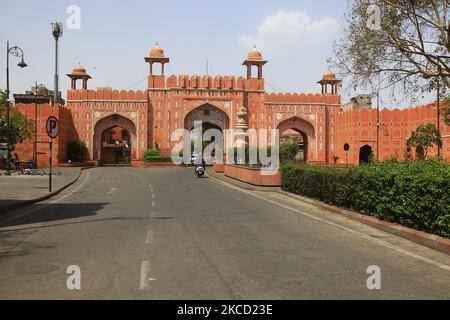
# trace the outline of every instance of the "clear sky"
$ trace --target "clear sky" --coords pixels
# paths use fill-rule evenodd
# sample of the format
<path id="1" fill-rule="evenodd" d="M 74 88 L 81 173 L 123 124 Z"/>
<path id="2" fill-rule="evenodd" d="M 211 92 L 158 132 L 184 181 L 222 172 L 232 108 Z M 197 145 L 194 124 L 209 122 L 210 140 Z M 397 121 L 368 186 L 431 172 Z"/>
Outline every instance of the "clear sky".
<path id="1" fill-rule="evenodd" d="M 267 92 L 319 92 L 320 88 L 316 83 L 328 68 L 326 61 L 332 54 L 332 41 L 341 37 L 344 24 L 343 15 L 348 9 L 348 0 L 229 0 L 225 1 L 201 0 L 149 0 L 111 1 L 101 0 L 57 1 L 1 0 L 3 17 L 0 21 L 0 52 L 5 53 L 7 40 L 23 49 L 28 69 L 17 68 L 18 58 L 11 57 L 11 92 L 22 93 L 37 82 L 53 89 L 54 59 L 54 44 L 50 23 L 58 19 L 65 24 L 64 34 L 60 41 L 60 87 L 64 95 L 70 84 L 70 79 L 64 75 L 80 62 L 94 79 L 89 82 L 90 88 L 109 87 L 116 89 L 145 89 L 149 66 L 143 60 L 157 41 L 165 51 L 165 55 L 170 57 L 170 64 L 166 66 L 166 75 L 175 74 L 202 75 L 206 73 L 206 59 L 209 59 L 209 75 L 245 75 L 245 68 L 240 64 L 255 44 L 269 62 L 264 69 Z M 72 15 L 66 11 L 70 5 L 76 5 L 81 9 L 80 29 L 70 29 L 67 21 Z M 0 88 L 6 88 L 6 78 L 4 74 L 6 59 L 5 54 L 0 54 Z M 357 92 L 344 91 L 342 96 L 345 102 Z"/>

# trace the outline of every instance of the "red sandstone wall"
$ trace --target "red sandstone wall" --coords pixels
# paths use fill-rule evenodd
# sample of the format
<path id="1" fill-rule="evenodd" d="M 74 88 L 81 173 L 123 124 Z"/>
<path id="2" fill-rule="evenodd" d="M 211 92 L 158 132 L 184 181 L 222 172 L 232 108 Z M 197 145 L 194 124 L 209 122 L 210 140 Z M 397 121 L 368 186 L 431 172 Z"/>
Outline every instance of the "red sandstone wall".
<path id="1" fill-rule="evenodd" d="M 20 112 L 24 115 L 31 121 L 36 123 L 37 134 L 30 139 L 26 139 L 16 145 L 16 149 L 11 154 L 17 153 L 22 161 L 26 161 L 34 158 L 34 145 L 36 145 L 36 157 L 37 165 L 40 167 L 49 165 L 49 145 L 50 139 L 47 134 L 45 126 L 49 116 L 53 115 L 58 118 L 60 125 L 60 135 L 54 140 L 53 147 L 53 153 L 52 162 L 55 164 L 62 162 L 66 162 L 67 158 L 67 144 L 70 140 L 73 133 L 73 124 L 70 112 L 66 107 L 59 105 L 52 106 L 48 104 L 17 104 L 16 106 Z"/>
<path id="2" fill-rule="evenodd" d="M 427 105 L 404 109 L 382 109 L 380 112 L 380 135 L 379 160 L 387 160 L 394 156 L 403 160 L 406 149 L 406 141 L 414 130 L 421 124 L 431 123 L 436 124 L 437 122 L 436 109 L 434 105 Z M 359 163 L 359 149 L 364 145 L 369 145 L 373 148 L 375 159 L 377 148 L 377 113 L 376 109 L 369 110 L 365 109 L 360 110 L 354 109 L 349 111 L 339 112 L 337 116 L 337 131 L 336 150 L 335 154 L 339 157 L 338 163 L 345 163 L 345 153 L 343 149 L 344 143 L 350 143 L 350 150 L 348 154 L 348 163 L 355 164 Z M 443 136 L 443 141 L 442 156 L 448 161 L 450 161 L 450 126 L 445 125 L 441 119 L 441 132 Z M 430 156 L 437 154 L 437 148 L 433 148 L 428 151 Z M 413 151 L 412 155 L 415 156 Z"/>

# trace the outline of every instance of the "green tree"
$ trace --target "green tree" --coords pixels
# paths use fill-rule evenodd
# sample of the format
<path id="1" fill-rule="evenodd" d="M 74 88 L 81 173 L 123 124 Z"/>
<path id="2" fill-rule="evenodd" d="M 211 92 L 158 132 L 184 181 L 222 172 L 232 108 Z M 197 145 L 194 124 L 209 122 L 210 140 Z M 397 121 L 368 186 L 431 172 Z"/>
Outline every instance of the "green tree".
<path id="1" fill-rule="evenodd" d="M 416 0 L 412 1 L 376 0 L 353 0 L 349 11 L 345 16 L 347 24 L 343 38 L 334 45 L 335 54 L 331 61 L 334 65 L 338 66 L 342 74 L 349 76 L 352 85 L 370 86 L 374 88 L 380 82 L 380 87 L 389 87 L 393 90 L 400 90 L 412 97 L 420 97 L 422 93 L 436 88 L 439 79 L 440 86 L 444 89 L 450 89 L 450 20 L 450 0 Z"/>
<path id="2" fill-rule="evenodd" d="M 83 160 L 84 154 L 87 149 L 85 142 L 84 142 L 80 140 L 73 140 L 68 143 L 67 148 L 68 160 L 72 161 L 73 162 L 82 162 Z"/>
<path id="3" fill-rule="evenodd" d="M 17 108 L 14 105 L 10 104 L 10 115 L 9 136 L 8 132 L 7 109 L 5 99 L 0 99 L 0 142 L 4 143 L 8 142 L 8 135 L 9 137 L 9 141 L 11 145 L 14 145 L 22 139 L 31 138 L 33 134 L 34 123 L 21 114 Z"/>
<path id="4" fill-rule="evenodd" d="M 423 158 L 426 158 L 428 148 L 432 147 L 435 145 L 441 148 L 442 144 L 442 138 L 440 133 L 434 124 L 423 124 L 418 127 L 411 135 L 408 139 L 406 143 L 411 146 L 415 148 L 422 147 L 424 151 Z"/>

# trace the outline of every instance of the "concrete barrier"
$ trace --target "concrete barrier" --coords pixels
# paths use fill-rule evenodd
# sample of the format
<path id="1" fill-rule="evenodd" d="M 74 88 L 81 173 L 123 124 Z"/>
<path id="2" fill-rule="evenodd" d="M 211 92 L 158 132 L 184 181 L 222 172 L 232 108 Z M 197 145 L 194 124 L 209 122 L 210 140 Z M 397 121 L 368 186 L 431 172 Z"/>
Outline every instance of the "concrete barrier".
<path id="1" fill-rule="evenodd" d="M 224 174 L 229 177 L 233 178 L 237 180 L 251 184 L 257 186 L 281 186 L 281 170 L 277 170 L 271 173 L 267 172 L 262 172 L 263 168 L 253 168 L 245 166 L 239 165 L 224 165 Z"/>

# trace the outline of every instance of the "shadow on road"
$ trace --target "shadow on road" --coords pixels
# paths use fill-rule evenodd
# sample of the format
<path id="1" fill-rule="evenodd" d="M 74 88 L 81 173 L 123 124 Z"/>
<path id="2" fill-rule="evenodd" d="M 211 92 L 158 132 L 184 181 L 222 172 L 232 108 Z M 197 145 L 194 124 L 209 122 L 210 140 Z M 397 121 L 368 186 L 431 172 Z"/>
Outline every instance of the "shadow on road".
<path id="1" fill-rule="evenodd" d="M 14 219 L 7 219 L 6 221 L 2 221 L 0 215 L 0 228 L 39 223 L 71 219 L 90 216 L 94 216 L 109 203 L 89 203 L 81 204 L 77 203 L 57 204 L 41 204 L 37 203 L 29 207 L 30 213 L 20 216 L 21 212 L 17 212 L 18 217 Z"/>

